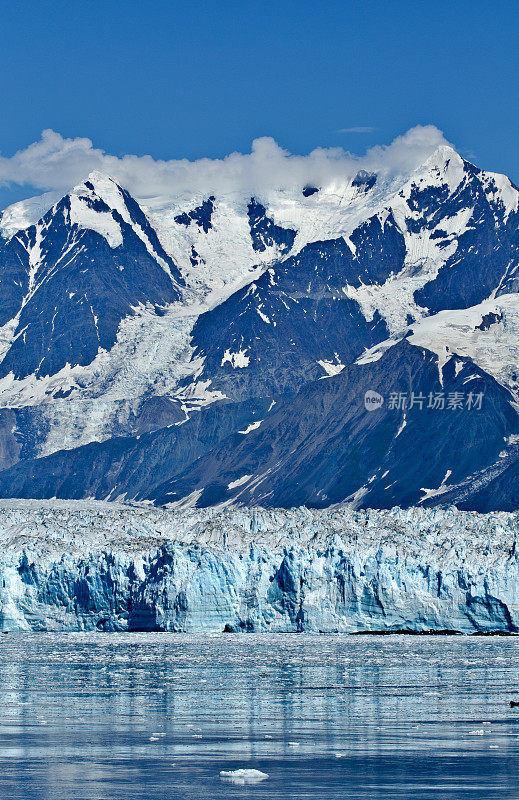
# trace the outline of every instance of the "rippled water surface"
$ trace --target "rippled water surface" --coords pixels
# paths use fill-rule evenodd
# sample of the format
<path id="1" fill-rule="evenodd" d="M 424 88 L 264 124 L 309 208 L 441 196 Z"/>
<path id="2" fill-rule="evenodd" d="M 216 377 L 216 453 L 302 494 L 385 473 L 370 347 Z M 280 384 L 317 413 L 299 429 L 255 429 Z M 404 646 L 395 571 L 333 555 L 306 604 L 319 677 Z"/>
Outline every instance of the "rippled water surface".
<path id="1" fill-rule="evenodd" d="M 341 798 L 519 799 L 519 708 L 510 708 L 510 699 L 519 699 L 519 639 L 479 637 L 248 635 L 197 636 L 173 634 L 124 634 L 8 635 L 0 638 L 0 799 L 5 800 L 127 800 L 257 798 L 330 800 Z M 220 770 L 259 769 L 270 777 L 253 785 L 237 785 L 219 777 Z"/>

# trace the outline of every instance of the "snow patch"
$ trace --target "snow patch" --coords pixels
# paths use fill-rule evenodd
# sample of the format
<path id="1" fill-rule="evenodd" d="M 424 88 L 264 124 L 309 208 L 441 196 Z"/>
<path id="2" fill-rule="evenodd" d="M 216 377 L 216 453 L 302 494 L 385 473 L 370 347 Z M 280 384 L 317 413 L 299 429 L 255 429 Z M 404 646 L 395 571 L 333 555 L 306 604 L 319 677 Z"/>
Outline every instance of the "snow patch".
<path id="1" fill-rule="evenodd" d="M 90 207 L 83 201 L 81 197 L 74 193 L 70 195 L 70 220 L 72 224 L 77 224 L 79 227 L 92 230 L 98 233 L 106 239 L 111 248 L 116 248 L 123 244 L 123 238 L 120 226 L 117 221 L 113 218 L 110 212 L 102 211 L 97 211 Z"/>
<path id="2" fill-rule="evenodd" d="M 263 420 L 259 420 L 250 424 L 245 430 L 243 430 L 237 431 L 241 434 L 247 434 L 254 430 L 258 429 L 262 423 Z"/>
<path id="3" fill-rule="evenodd" d="M 327 360 L 319 360 L 317 363 L 323 368 L 329 377 L 339 374 L 343 370 L 346 365 L 339 363 Z"/>
<path id="4" fill-rule="evenodd" d="M 247 353 L 247 349 L 243 350 L 239 350 L 238 352 L 233 352 L 228 349 L 227 348 L 221 362 L 221 366 L 228 362 L 229 362 L 234 369 L 239 368 L 245 368 L 249 365 L 250 357 L 246 355 Z"/>
<path id="5" fill-rule="evenodd" d="M 253 477 L 251 474 L 246 474 L 236 480 L 229 483 L 227 487 L 228 491 L 238 487 L 243 485 L 244 484 Z"/>

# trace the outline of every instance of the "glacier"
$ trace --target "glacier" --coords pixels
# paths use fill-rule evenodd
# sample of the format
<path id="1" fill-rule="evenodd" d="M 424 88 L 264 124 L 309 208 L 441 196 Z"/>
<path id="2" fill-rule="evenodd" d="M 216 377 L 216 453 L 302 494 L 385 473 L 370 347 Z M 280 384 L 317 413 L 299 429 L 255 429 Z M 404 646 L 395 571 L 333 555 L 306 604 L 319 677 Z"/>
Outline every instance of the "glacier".
<path id="1" fill-rule="evenodd" d="M 4 631 L 166 631 L 212 633 L 248 631 L 273 632 L 408 632 L 509 633 L 519 632 L 519 568 L 517 544 L 519 513 L 498 512 L 486 514 L 459 511 L 453 507 L 376 510 L 357 510 L 343 506 L 324 510 L 243 508 L 171 510 L 137 503 L 127 504 L 85 500 L 63 501 L 3 500 L 0 506 L 0 629 Z"/>

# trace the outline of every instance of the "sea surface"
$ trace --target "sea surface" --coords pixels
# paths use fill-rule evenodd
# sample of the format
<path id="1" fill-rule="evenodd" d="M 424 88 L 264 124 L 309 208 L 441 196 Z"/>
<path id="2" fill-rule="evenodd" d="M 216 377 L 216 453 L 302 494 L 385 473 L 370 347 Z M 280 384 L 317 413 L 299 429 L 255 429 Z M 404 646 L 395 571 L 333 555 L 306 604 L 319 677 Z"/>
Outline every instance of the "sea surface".
<path id="1" fill-rule="evenodd" d="M 215 636 L 172 634 L 8 634 L 0 637 L 0 799 L 5 800 L 213 800 L 243 798 L 286 800 L 352 798 L 402 798 L 448 800 L 519 798 L 519 708 L 510 708 L 510 699 L 519 700 L 519 639 L 502 637 L 286 635 L 222 634 Z M 258 783 L 235 783 L 220 776 L 220 771 L 256 769 L 270 776 Z"/>

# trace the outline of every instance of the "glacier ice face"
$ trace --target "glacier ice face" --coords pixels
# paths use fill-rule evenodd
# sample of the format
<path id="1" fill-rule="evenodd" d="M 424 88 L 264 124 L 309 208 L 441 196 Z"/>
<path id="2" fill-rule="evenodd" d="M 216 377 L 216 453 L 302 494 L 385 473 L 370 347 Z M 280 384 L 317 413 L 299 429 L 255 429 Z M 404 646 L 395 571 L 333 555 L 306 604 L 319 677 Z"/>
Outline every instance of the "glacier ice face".
<path id="1" fill-rule="evenodd" d="M 517 550 L 519 514 L 502 512 L 483 515 L 451 509 L 393 509 L 389 511 L 356 511 L 346 508 L 317 510 L 213 509 L 176 511 L 90 501 L 12 501 L 3 501 L 0 510 L 0 627 L 5 631 L 82 630 L 142 630 L 208 632 L 236 631 L 309 632 L 411 631 L 510 632 L 519 631 L 519 568 Z"/>

